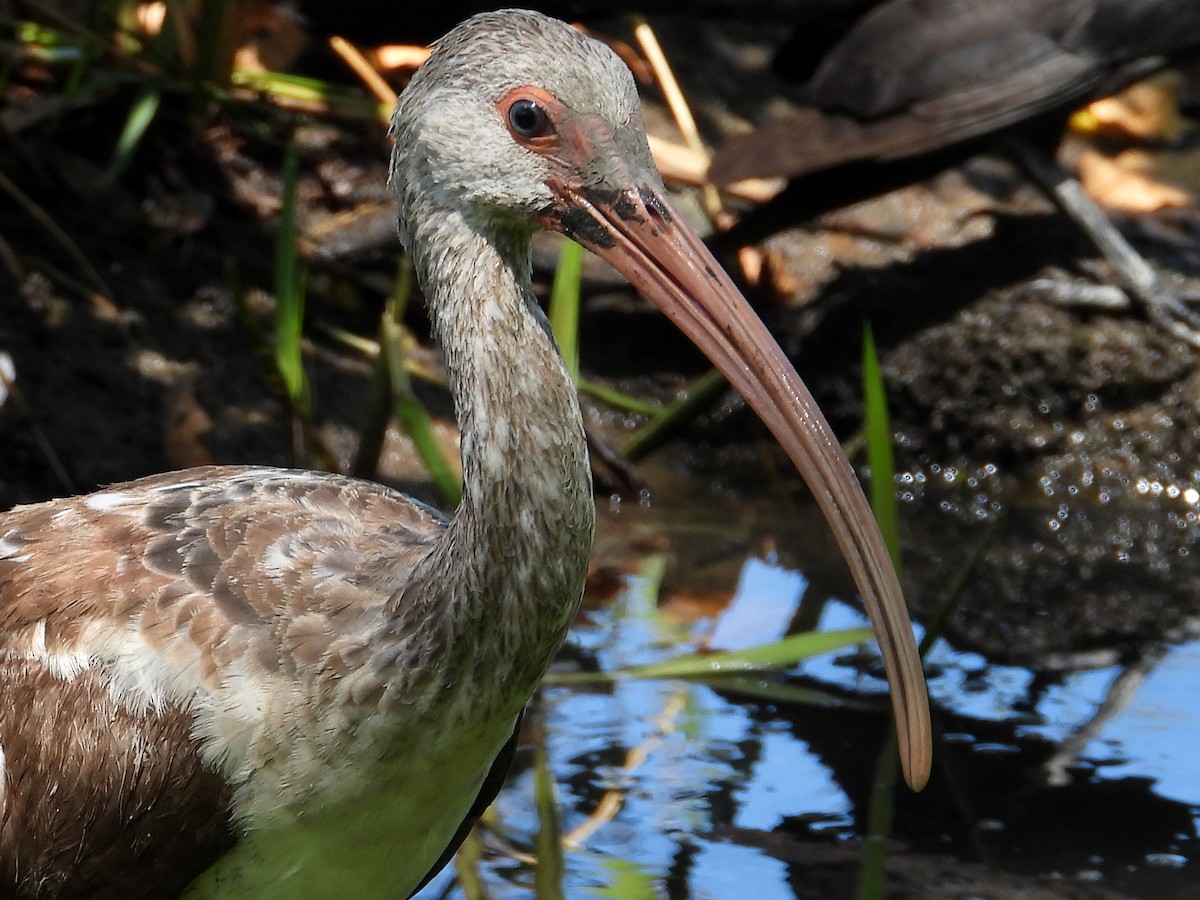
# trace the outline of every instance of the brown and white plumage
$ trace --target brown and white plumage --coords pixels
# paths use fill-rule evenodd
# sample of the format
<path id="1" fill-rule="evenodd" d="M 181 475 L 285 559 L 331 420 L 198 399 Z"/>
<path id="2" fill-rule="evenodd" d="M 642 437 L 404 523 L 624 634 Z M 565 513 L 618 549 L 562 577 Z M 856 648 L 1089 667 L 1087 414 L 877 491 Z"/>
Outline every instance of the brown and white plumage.
<path id="1" fill-rule="evenodd" d="M 0 697 L 37 698 L 35 714 L 0 717 L 0 887 L 29 897 L 122 896 L 172 894 L 203 870 L 187 896 L 289 897 L 406 896 L 453 851 L 462 824 L 492 793 L 521 710 L 566 634 L 581 592 L 595 518 L 586 450 L 575 392 L 530 287 L 529 240 L 538 226 L 563 230 L 611 261 L 704 347 L 771 426 L 813 485 L 876 619 L 901 721 L 902 754 L 910 781 L 923 784 L 928 768 L 928 725 L 923 682 L 895 577 L 853 475 L 803 386 L 720 268 L 671 210 L 649 156 L 632 79 L 613 53 L 564 25 L 534 13 L 503 11 L 470 19 L 443 40 L 397 104 L 392 174 L 402 228 L 445 355 L 462 435 L 464 497 L 451 520 L 387 488 L 334 475 L 263 468 L 209 468 L 158 476 L 0 515 Z"/>
<path id="2" fill-rule="evenodd" d="M 12 875 L 39 879 L 70 872 L 80 851 L 79 818 L 95 822 L 84 836 L 84 859 L 99 855 L 124 828 L 126 810 L 166 821 L 146 838 L 153 848 L 165 834 L 188 865 L 197 850 L 211 862 L 241 824 L 288 817 L 290 804 L 305 804 L 324 790 L 353 795 L 371 790 L 346 784 L 347 772 L 370 772 L 379 744 L 352 739 L 375 726 L 397 705 L 412 706 L 403 712 L 411 728 L 464 714 L 447 707 L 437 683 L 456 679 L 452 608 L 435 587 L 396 575 L 418 572 L 447 525 L 440 515 L 384 487 L 331 475 L 274 469 L 211 468 L 148 478 L 85 497 L 18 509 L 0 518 L 0 644 L 6 665 L 0 691 L 14 698 L 4 709 L 28 710 L 20 692 L 52 699 L 62 689 L 80 688 L 79 697 L 39 715 L 6 716 L 0 727 L 7 774 L 0 842 L 0 859 L 31 835 L 29 815 L 56 816 L 46 840 L 62 849 L 38 854 L 47 874 Z M 115 710 L 131 718 L 127 733 L 116 727 L 117 745 L 104 748 L 79 723 L 99 722 L 102 737 Z M 196 843 L 171 816 L 228 823 Z M 491 700 L 503 709 L 508 731 L 525 695 Z M 47 804 L 46 787 L 62 774 L 81 777 Z M 163 851 L 129 853 L 120 869 L 138 870 Z M 71 895 L 91 895 L 84 871 L 66 883 Z M 123 766 L 133 734 L 145 757 Z M 33 765 L 27 747 L 47 747 L 45 763 Z M 401 605 L 410 614 L 404 620 L 388 613 Z M 187 757 L 187 776 L 177 770 L 179 756 Z M 424 663 L 445 658 L 445 671 Z M 395 634 L 407 622 L 413 626 L 411 635 Z M 194 784 L 194 798 L 177 796 Z"/>

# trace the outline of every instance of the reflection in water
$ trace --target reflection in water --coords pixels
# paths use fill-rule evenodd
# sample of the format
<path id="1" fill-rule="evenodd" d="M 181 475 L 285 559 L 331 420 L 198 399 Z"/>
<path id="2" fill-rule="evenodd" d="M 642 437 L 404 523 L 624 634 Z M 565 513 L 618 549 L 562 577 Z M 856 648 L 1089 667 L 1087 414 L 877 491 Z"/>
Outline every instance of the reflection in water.
<path id="1" fill-rule="evenodd" d="M 1156 647 L 1103 668 L 1053 672 L 991 663 L 979 653 L 955 650 L 942 640 L 929 656 L 927 669 L 942 736 L 931 786 L 919 797 L 899 790 L 888 885 L 918 898 L 936 884 L 939 897 L 1195 897 L 1200 869 L 1200 768 L 1194 764 L 1200 714 L 1195 678 L 1200 668 L 1200 642 Z M 800 707 L 676 681 L 623 681 L 602 686 L 545 688 L 538 702 L 568 840 L 566 896 L 705 898 L 844 898 L 854 894 L 876 756 L 887 727 L 882 702 Z M 742 502 L 736 520 L 714 500 L 710 520 L 677 517 L 662 505 L 609 520 L 600 541 L 607 573 L 620 573 L 614 596 L 589 599 L 560 667 L 608 670 L 655 661 L 698 647 L 738 647 L 774 640 L 789 623 L 818 620 L 822 630 L 860 626 L 859 610 L 837 598 L 850 593 L 825 542 L 793 505 L 762 512 L 776 532 L 759 535 Z M 506 851 L 530 847 L 539 825 L 532 805 L 533 777 L 526 752 L 498 804 L 498 823 L 485 873 L 493 897 L 528 897 L 532 874 Z M 873 650 L 813 659 L 789 675 L 789 681 L 881 701 L 884 687 Z M 446 875 L 438 884 L 453 897 L 463 896 Z M 666 573 L 646 562 L 665 550 Z"/>

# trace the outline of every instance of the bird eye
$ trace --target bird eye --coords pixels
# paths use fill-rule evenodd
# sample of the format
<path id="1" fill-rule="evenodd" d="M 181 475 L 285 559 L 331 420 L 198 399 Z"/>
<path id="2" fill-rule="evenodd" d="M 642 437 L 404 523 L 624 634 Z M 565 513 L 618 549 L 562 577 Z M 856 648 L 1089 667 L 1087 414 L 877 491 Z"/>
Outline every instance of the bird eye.
<path id="1" fill-rule="evenodd" d="M 527 138 L 534 138 L 550 132 L 550 125 L 549 120 L 544 109 L 535 102 L 528 99 L 520 99 L 511 104 L 508 110 L 508 121 L 511 128 L 517 135 Z"/>

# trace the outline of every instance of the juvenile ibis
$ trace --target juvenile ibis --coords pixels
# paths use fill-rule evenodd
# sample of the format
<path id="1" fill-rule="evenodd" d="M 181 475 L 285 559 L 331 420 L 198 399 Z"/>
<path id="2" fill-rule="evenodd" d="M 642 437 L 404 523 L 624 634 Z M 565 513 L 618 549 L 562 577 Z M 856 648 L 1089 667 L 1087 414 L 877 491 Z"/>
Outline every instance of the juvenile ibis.
<path id="1" fill-rule="evenodd" d="M 614 53 L 562 23 L 528 11 L 479 14 L 448 33 L 413 79 L 394 110 L 392 175 L 400 221 L 446 362 L 462 436 L 463 496 L 452 519 L 385 487 L 330 474 L 254 467 L 211 467 L 149 477 L 84 496 L 15 508 L 0 519 L 0 891 L 25 897 L 161 897 L 186 889 L 191 897 L 404 897 L 420 887 L 456 848 L 465 821 L 495 794 L 521 711 L 563 640 L 580 598 L 593 531 L 594 506 L 578 401 L 531 287 L 530 239 L 537 228 L 561 230 L 611 262 L 701 345 L 769 425 L 809 482 L 852 568 L 877 630 L 892 687 L 905 775 L 916 788 L 927 779 L 930 751 L 924 682 L 896 577 L 853 473 L 803 384 L 717 263 L 673 210 L 650 158 L 633 80 Z"/>

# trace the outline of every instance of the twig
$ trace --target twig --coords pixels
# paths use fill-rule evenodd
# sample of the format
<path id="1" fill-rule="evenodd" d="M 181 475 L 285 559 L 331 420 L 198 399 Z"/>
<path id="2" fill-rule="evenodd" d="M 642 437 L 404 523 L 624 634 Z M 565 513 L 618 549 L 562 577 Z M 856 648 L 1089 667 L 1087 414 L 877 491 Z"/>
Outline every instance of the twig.
<path id="1" fill-rule="evenodd" d="M 356 47 L 341 37 L 336 35 L 329 38 L 329 45 L 355 73 L 378 99 L 390 109 L 395 104 L 397 96 L 394 90 Z"/>
<path id="2" fill-rule="evenodd" d="M 694 152 L 707 157 L 707 152 L 688 104 L 653 30 L 643 16 L 634 16 L 634 35 L 654 72 L 668 105 L 688 147 Z M 704 203 L 709 216 L 713 221 L 717 221 L 724 210 L 716 187 L 706 181 L 703 186 Z"/>

